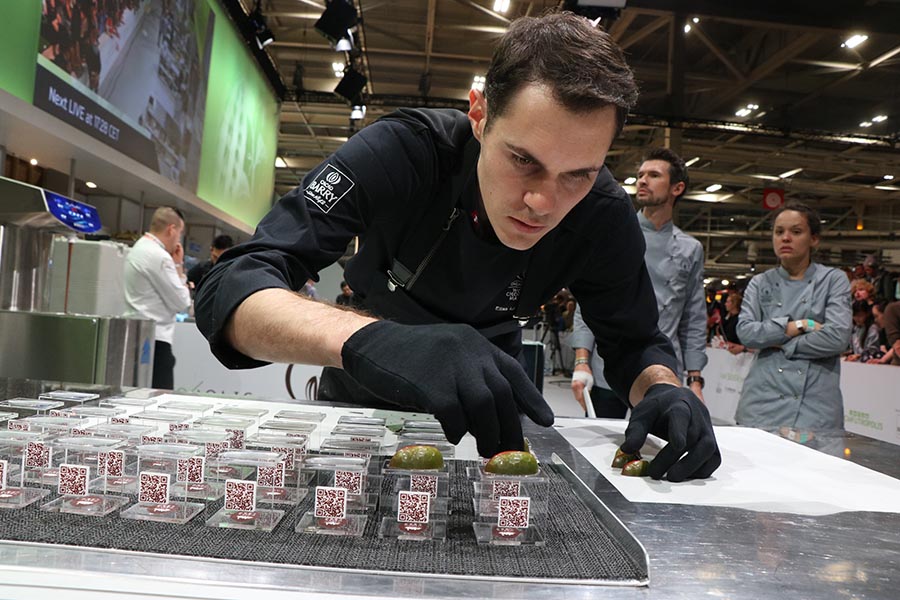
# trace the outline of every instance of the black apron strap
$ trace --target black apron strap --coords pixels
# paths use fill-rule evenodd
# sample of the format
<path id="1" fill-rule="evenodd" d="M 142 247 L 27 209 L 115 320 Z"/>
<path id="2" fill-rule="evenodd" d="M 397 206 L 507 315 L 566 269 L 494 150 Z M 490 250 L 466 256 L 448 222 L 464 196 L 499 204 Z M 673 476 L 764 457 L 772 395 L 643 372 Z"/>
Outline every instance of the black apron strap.
<path id="1" fill-rule="evenodd" d="M 464 149 L 462 158 L 448 184 L 450 190 L 440 195 L 441 206 L 428 206 L 422 218 L 408 233 L 398 248 L 388 273 L 388 285 L 392 292 L 396 288 L 409 289 L 434 252 L 443 240 L 449 227 L 458 214 L 459 199 L 469 183 L 476 176 L 475 169 L 480 148 L 479 142 L 473 137 L 467 143 Z"/>

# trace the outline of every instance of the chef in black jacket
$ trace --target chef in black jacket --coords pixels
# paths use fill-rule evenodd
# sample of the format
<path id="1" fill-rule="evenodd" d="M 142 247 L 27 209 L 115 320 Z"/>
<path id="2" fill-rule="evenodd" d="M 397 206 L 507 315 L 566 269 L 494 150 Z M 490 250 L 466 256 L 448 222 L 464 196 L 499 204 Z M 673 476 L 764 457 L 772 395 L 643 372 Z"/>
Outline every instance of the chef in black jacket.
<path id="1" fill-rule="evenodd" d="M 452 443 L 470 431 L 482 456 L 523 446 L 520 411 L 542 426 L 552 425 L 553 413 L 521 367 L 521 325 L 564 285 L 574 293 L 606 363 L 606 376 L 615 391 L 634 405 L 623 451 L 637 451 L 651 432 L 669 441 L 651 465 L 651 476 L 675 481 L 709 476 L 721 462 L 707 408 L 678 380 L 673 349 L 658 329 L 655 296 L 643 261 L 644 243 L 631 202 L 604 165 L 605 156 L 637 97 L 637 88 L 619 47 L 590 21 L 567 12 L 516 20 L 499 43 L 486 76 L 485 92 L 470 90 L 468 115 L 454 110 L 402 109 L 364 128 L 316 168 L 261 221 L 253 238 L 225 253 L 205 280 L 194 304 L 198 324 L 218 359 L 229 368 L 250 368 L 272 362 L 324 365 L 319 398 L 412 408 L 434 413 Z M 367 313 L 313 301 L 295 293 L 311 277 L 341 257 L 350 239 L 358 235 L 362 246 L 345 268 L 345 276 Z"/>

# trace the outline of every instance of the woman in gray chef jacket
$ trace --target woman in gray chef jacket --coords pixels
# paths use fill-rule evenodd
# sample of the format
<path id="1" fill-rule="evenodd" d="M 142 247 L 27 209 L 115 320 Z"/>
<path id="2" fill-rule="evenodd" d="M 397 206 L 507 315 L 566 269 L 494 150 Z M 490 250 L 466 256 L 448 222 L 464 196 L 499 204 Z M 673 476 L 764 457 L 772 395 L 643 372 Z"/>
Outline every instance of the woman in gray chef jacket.
<path id="1" fill-rule="evenodd" d="M 790 427 L 800 429 L 843 429 L 843 405 L 840 387 L 840 355 L 848 347 L 852 327 L 849 280 L 842 271 L 812 262 L 812 254 L 818 244 L 821 227 L 819 215 L 810 207 L 797 203 L 790 203 L 775 214 L 772 241 L 780 266 L 756 276 L 751 280 L 745 294 L 737 328 L 738 335 L 745 346 L 760 350 L 744 383 L 736 415 L 737 424 L 765 428 Z"/>

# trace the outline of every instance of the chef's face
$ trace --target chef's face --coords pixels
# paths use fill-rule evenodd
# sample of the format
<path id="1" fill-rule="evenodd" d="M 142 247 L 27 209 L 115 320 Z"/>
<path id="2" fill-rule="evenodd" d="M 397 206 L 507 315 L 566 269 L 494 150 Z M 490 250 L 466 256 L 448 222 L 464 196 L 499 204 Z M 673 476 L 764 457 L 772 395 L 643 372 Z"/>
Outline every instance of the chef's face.
<path id="1" fill-rule="evenodd" d="M 488 129 L 488 107 L 484 95 L 475 90 L 471 90 L 469 116 L 475 137 L 482 144 L 477 170 L 482 200 L 487 217 L 497 236 L 504 245 L 517 250 L 528 250 L 560 223 L 572 208 L 588 194 L 602 166 L 616 131 L 616 112 L 613 106 L 577 113 L 569 111 L 554 98 L 550 89 L 538 84 L 529 84 L 516 93 L 501 116 L 493 118 Z"/>
<path id="2" fill-rule="evenodd" d="M 675 198 L 684 191 L 684 182 L 671 183 L 670 174 L 670 164 L 664 160 L 654 159 L 643 162 L 639 168 L 637 175 L 636 203 L 641 207 L 653 207 L 665 205 L 670 202 L 674 204 Z"/>
<path id="3" fill-rule="evenodd" d="M 792 210 L 785 210 L 779 214 L 775 221 L 773 231 L 773 246 L 776 255 L 782 263 L 789 262 L 802 262 L 810 259 L 811 252 L 819 244 L 819 237 L 811 234 L 806 214 Z"/>

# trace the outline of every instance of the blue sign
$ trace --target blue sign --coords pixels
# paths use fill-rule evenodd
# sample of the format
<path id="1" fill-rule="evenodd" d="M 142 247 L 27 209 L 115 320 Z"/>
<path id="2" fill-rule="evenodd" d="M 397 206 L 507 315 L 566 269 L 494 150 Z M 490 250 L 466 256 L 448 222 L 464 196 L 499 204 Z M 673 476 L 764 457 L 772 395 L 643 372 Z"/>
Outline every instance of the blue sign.
<path id="1" fill-rule="evenodd" d="M 96 208 L 92 206 L 47 190 L 43 190 L 47 210 L 63 224 L 76 231 L 84 233 L 92 233 L 98 231 L 101 227 L 100 217 Z"/>

